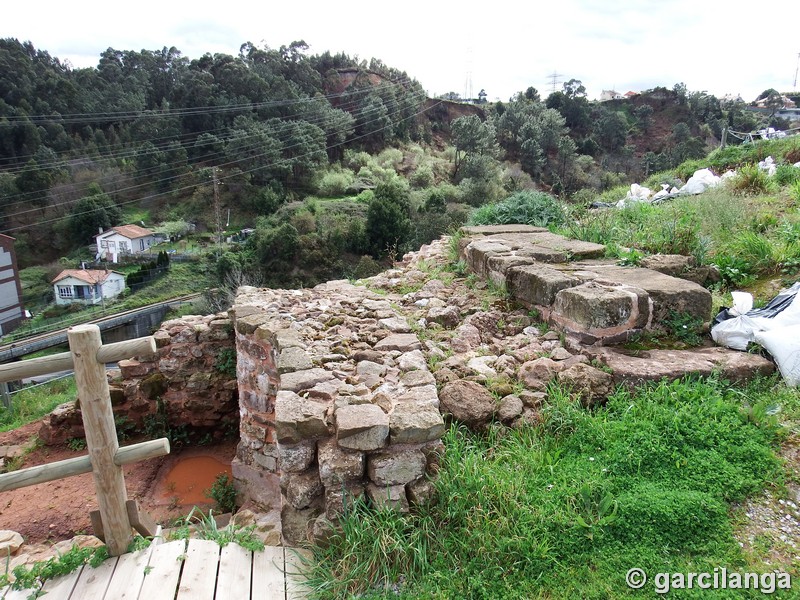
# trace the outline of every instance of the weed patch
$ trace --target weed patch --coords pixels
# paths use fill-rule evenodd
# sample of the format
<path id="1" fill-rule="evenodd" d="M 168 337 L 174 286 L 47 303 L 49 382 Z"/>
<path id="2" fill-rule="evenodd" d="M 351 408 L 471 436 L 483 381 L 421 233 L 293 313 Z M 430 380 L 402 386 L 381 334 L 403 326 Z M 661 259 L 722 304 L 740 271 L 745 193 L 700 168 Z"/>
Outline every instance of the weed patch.
<path id="1" fill-rule="evenodd" d="M 341 529 L 325 548 L 316 548 L 310 581 L 320 597 L 463 598 L 607 598 L 628 595 L 624 575 L 633 565 L 651 572 L 711 571 L 720 565 L 743 570 L 747 561 L 732 534 L 730 506 L 781 479 L 780 464 L 773 451 L 779 430 L 773 422 L 753 422 L 741 405 L 758 395 L 755 389 L 734 389 L 714 379 L 655 384 L 635 394 L 620 390 L 593 413 L 585 410 L 564 391 L 551 386 L 541 426 L 509 430 L 494 427 L 481 436 L 453 426 L 447 433 L 436 486 L 437 500 L 406 515 L 371 509 L 358 502 L 345 513 Z"/>

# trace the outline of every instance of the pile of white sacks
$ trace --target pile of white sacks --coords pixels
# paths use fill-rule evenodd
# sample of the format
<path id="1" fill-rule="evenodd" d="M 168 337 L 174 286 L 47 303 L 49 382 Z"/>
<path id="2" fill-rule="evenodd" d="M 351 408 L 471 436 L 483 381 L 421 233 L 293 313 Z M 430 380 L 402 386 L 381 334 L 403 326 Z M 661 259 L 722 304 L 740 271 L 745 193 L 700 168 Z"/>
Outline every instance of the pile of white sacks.
<path id="1" fill-rule="evenodd" d="M 736 171 L 728 170 L 721 176 L 717 176 L 710 169 L 706 168 L 696 171 L 688 181 L 680 188 L 663 184 L 661 190 L 654 192 L 648 188 L 634 183 L 624 198 L 617 202 L 616 207 L 621 208 L 629 204 L 637 202 L 659 203 L 669 199 L 684 195 L 697 195 L 716 187 L 736 175 Z M 759 163 L 759 168 L 767 172 L 769 176 L 775 175 L 777 166 L 771 156 L 770 156 Z M 800 162 L 793 164 L 795 168 L 800 168 Z"/>

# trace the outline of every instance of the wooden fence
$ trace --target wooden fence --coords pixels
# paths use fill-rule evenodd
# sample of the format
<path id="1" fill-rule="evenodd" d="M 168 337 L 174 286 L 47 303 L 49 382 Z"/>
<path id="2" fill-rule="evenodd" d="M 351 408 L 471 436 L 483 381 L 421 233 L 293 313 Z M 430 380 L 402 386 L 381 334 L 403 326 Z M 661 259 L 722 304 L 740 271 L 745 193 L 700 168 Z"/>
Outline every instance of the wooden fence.
<path id="1" fill-rule="evenodd" d="M 146 536 L 155 534 L 155 523 L 132 501 L 128 500 L 122 469 L 123 465 L 170 453 L 169 442 L 166 438 L 139 443 L 120 449 L 113 415 L 105 364 L 137 356 L 152 355 L 156 352 L 155 340 L 150 336 L 103 346 L 98 325 L 76 325 L 68 330 L 69 352 L 0 366 L 0 383 L 70 369 L 74 372 L 86 438 L 88 455 L 0 475 L 0 492 L 55 480 L 92 471 L 99 508 L 91 515 L 95 534 L 105 540 L 110 556 L 116 556 L 125 553 L 132 538 L 133 529 Z"/>

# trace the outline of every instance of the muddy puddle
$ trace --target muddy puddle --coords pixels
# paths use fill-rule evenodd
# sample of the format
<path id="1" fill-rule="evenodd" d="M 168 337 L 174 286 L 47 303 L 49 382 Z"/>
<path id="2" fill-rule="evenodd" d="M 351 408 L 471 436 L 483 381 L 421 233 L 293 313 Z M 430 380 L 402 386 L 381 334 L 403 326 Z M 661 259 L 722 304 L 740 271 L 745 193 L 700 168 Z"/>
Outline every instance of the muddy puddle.
<path id="1" fill-rule="evenodd" d="M 167 503 L 175 505 L 187 505 L 208 504 L 214 502 L 206 494 L 210 489 L 219 474 L 225 473 L 230 477 L 232 473 L 230 463 L 225 463 L 212 456 L 199 455 L 180 458 L 167 470 L 165 474 L 156 485 L 156 498 L 159 503 Z"/>

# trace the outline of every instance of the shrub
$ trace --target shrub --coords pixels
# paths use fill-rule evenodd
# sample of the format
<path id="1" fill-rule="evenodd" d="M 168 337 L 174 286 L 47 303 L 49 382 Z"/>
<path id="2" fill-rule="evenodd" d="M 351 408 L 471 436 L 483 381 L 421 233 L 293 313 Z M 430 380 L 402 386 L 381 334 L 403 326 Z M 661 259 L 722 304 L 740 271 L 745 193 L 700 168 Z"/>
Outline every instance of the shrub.
<path id="1" fill-rule="evenodd" d="M 425 164 L 418 167 L 409 179 L 411 184 L 414 188 L 420 189 L 428 187 L 432 185 L 434 180 L 434 176 L 433 171 L 430 165 Z"/>
<path id="2" fill-rule="evenodd" d="M 356 202 L 362 203 L 367 205 L 371 202 L 374 197 L 374 192 L 370 189 L 365 189 L 358 194 L 355 198 Z"/>
<path id="3" fill-rule="evenodd" d="M 206 491 L 207 496 L 215 501 L 218 507 L 223 513 L 234 512 L 236 505 L 236 495 L 237 493 L 232 480 L 226 473 L 221 473 L 215 479 L 210 489 Z"/>
<path id="4" fill-rule="evenodd" d="M 340 197 L 345 195 L 348 188 L 351 186 L 355 179 L 353 172 L 349 170 L 344 170 L 340 171 L 334 171 L 326 173 L 319 182 L 318 189 L 319 194 L 326 197 Z"/>
<path id="5" fill-rule="evenodd" d="M 224 375 L 234 378 L 236 377 L 237 357 L 236 348 L 223 348 L 218 352 L 214 366 L 215 370 Z"/>
<path id="6" fill-rule="evenodd" d="M 563 208 L 557 199 L 543 192 L 523 191 L 515 194 L 498 203 L 485 205 L 474 211 L 470 216 L 468 222 L 471 225 L 509 224 L 514 223 L 544 227 L 561 225 L 565 219 Z"/>

